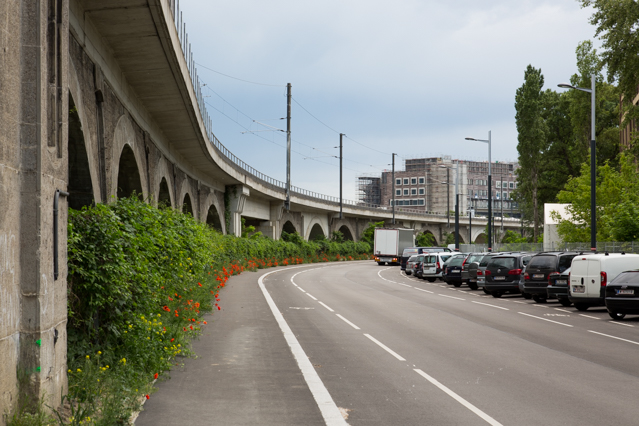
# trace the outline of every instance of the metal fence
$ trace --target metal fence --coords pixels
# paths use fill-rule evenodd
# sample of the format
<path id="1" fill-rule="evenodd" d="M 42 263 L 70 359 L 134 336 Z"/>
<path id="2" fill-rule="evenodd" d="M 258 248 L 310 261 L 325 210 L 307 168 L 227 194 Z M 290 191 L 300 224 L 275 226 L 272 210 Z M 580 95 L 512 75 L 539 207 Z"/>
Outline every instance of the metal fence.
<path id="1" fill-rule="evenodd" d="M 575 243 L 554 243 L 546 244 L 546 248 L 543 243 L 497 243 L 493 244 L 493 252 L 521 251 L 530 252 L 553 251 L 566 251 L 589 252 L 591 251 L 589 242 L 577 242 Z M 613 253 L 632 253 L 639 254 L 639 242 L 597 242 L 597 252 L 602 253 L 606 252 Z M 488 248 L 487 244 L 460 244 L 460 252 L 486 252 Z"/>

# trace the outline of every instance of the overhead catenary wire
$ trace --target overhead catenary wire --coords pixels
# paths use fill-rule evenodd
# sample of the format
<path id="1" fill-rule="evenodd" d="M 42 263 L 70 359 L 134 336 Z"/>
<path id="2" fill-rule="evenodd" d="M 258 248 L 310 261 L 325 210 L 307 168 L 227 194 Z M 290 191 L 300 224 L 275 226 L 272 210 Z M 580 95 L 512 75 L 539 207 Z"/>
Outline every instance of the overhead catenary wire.
<path id="1" fill-rule="evenodd" d="M 271 84 L 256 82 L 248 80 L 243 79 L 226 74 L 205 66 L 205 65 L 202 64 L 197 62 L 193 62 L 197 65 L 207 70 L 226 77 L 229 78 L 247 83 L 264 86 L 275 87 L 286 87 L 286 85 L 282 84 Z"/>

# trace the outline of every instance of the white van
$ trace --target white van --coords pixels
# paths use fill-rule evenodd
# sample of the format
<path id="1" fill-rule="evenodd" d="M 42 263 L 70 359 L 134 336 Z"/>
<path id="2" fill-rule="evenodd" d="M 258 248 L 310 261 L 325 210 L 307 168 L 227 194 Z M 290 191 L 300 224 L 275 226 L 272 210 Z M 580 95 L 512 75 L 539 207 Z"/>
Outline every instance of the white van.
<path id="1" fill-rule="evenodd" d="M 614 253 L 610 254 L 606 253 L 604 254 L 595 254 L 586 256 L 582 255 L 578 255 L 573 258 L 570 276 L 569 300 L 575 305 L 576 309 L 583 311 L 587 310 L 590 306 L 605 306 L 605 286 L 623 271 L 639 269 L 639 255 L 634 254 Z"/>

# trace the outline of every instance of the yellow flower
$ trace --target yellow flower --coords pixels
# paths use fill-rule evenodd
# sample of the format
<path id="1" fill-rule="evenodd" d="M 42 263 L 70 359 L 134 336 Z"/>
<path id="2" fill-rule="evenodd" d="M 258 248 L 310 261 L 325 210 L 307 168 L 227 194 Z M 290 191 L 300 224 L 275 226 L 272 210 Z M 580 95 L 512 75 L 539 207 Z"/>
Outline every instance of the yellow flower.
<path id="1" fill-rule="evenodd" d="M 69 369 L 68 372 L 69 373 L 71 373 L 73 371 Z"/>
<path id="2" fill-rule="evenodd" d="M 86 355 L 86 359 L 90 359 L 90 356 L 88 355 Z"/>
<path id="3" fill-rule="evenodd" d="M 106 365 L 107 370 L 109 367 L 109 365 Z"/>
<path id="4" fill-rule="evenodd" d="M 81 369 L 78 368 L 77 371 L 79 374 L 81 371 Z"/>
<path id="5" fill-rule="evenodd" d="M 98 351 L 98 355 L 101 355 L 102 354 L 101 351 Z"/>
<path id="6" fill-rule="evenodd" d="M 132 328 L 134 326 L 130 324 L 129 327 L 130 328 Z"/>

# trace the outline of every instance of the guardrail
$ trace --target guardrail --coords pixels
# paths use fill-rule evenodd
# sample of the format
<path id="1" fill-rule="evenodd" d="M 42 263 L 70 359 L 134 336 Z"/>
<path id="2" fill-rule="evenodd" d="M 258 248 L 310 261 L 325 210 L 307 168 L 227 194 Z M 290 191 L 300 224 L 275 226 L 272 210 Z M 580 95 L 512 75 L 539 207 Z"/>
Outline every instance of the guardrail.
<path id="1" fill-rule="evenodd" d="M 179 7 L 179 0 L 163 0 L 171 11 L 184 57 L 186 61 L 192 87 L 196 97 L 200 114 L 206 129 L 207 136 L 211 144 L 228 164 L 237 168 L 264 184 L 278 190 L 285 191 L 286 183 L 266 175 L 243 161 L 224 146 L 214 134 L 212 130 L 212 121 L 207 111 L 202 92 L 202 86 L 198 77 L 197 70 L 186 30 L 186 25 L 183 21 L 182 13 Z M 291 185 L 291 194 L 305 197 L 315 200 L 339 205 L 340 201 L 338 197 L 318 193 Z M 389 207 L 343 199 L 343 205 L 362 209 L 390 211 Z M 432 212 L 413 209 L 396 208 L 394 212 L 412 214 L 422 216 L 447 217 L 446 213 Z M 519 219 L 508 218 L 504 221 L 519 221 Z"/>

